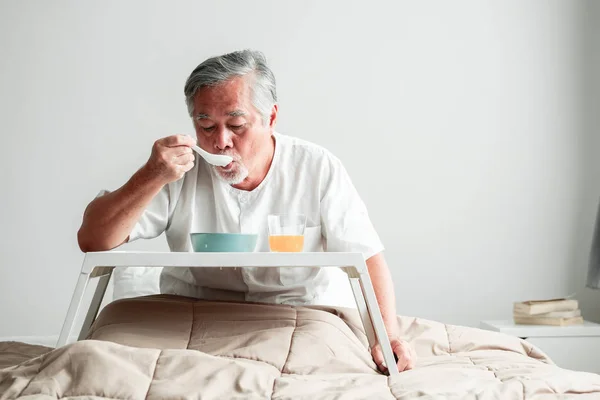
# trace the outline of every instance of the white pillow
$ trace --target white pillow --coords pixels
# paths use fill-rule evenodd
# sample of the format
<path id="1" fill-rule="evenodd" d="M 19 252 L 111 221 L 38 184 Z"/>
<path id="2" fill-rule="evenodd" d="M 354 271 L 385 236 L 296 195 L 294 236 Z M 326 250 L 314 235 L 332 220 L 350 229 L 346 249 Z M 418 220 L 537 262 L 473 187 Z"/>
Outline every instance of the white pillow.
<path id="1" fill-rule="evenodd" d="M 113 300 L 156 294 L 160 294 L 160 275 L 163 267 L 120 267 L 113 270 Z M 168 252 L 169 250 L 164 234 L 156 238 L 149 240 L 139 240 L 119 246 L 118 251 Z"/>
<path id="2" fill-rule="evenodd" d="M 160 275 L 163 267 L 118 267 L 113 270 L 113 300 L 157 294 L 160 294 Z"/>

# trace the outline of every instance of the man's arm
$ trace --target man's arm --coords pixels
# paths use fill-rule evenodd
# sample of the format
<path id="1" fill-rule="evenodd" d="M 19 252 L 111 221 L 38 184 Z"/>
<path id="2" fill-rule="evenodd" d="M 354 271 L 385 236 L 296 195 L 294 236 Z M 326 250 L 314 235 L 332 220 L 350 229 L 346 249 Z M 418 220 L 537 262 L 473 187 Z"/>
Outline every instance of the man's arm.
<path id="1" fill-rule="evenodd" d="M 387 332 L 389 336 L 399 336 L 396 311 L 395 295 L 392 278 L 388 266 L 382 253 L 379 253 L 367 259 L 366 263 L 369 273 L 386 328 Z"/>
<path id="2" fill-rule="evenodd" d="M 320 182 L 322 186 L 321 209 L 321 219 L 324 230 L 328 251 L 348 251 L 372 254 L 377 253 L 369 258 L 366 262 L 377 300 L 394 353 L 398 359 L 397 368 L 402 371 L 413 367 L 415 357 L 411 347 L 406 341 L 399 339 L 399 327 L 397 323 L 394 289 L 389 269 L 382 253 L 383 246 L 368 216 L 367 209 L 340 160 L 330 155 L 327 159 L 322 169 Z M 373 359 L 381 370 L 385 370 L 383 356 L 379 344 L 371 349 Z"/>
<path id="3" fill-rule="evenodd" d="M 400 338 L 400 335 L 396 312 L 396 303 L 393 282 L 389 268 L 382 253 L 379 253 L 366 260 L 368 271 L 373 285 L 377 300 L 387 332 L 393 352 L 398 359 L 397 366 L 398 370 L 401 371 L 414 368 L 415 358 L 414 352 L 409 344 Z M 383 355 L 378 344 L 372 351 L 374 360 L 380 369 L 384 370 L 383 361 Z"/>
<path id="4" fill-rule="evenodd" d="M 155 179 L 149 172 L 146 167 L 142 167 L 131 178 L 127 183 L 117 190 L 95 199 L 88 205 L 84 213 L 82 224 L 78 232 L 78 241 L 80 248 L 83 252 L 110 250 L 126 242 L 130 233 L 146 207 L 161 189 L 164 185 Z"/>
<path id="5" fill-rule="evenodd" d="M 132 176 L 130 180 L 119 189 L 93 200 L 85 210 L 82 224 L 78 232 L 78 242 L 81 250 L 85 252 L 110 250 L 124 243 L 147 206 L 166 184 L 179 179 L 193 167 L 194 157 L 190 146 L 195 144 L 193 139 L 186 135 L 174 135 L 159 140 L 154 144 L 150 158 L 146 164 Z"/>

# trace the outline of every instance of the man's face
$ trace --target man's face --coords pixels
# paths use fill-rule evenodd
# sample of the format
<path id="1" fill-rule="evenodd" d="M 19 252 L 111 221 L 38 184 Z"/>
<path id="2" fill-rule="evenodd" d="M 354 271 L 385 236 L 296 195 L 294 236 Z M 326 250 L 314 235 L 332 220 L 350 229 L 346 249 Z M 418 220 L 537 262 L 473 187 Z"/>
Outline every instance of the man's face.
<path id="1" fill-rule="evenodd" d="M 213 87 L 206 87 L 199 90 L 194 99 L 194 112 L 193 119 L 199 145 L 205 150 L 214 154 L 225 154 L 233 157 L 233 162 L 224 167 L 214 167 L 219 176 L 233 186 L 242 182 L 256 171 L 260 171 L 269 160 L 264 154 L 265 145 L 270 142 L 275 120 L 276 105 L 267 125 L 252 103 L 252 92 L 248 81 L 254 78 L 237 77 Z"/>

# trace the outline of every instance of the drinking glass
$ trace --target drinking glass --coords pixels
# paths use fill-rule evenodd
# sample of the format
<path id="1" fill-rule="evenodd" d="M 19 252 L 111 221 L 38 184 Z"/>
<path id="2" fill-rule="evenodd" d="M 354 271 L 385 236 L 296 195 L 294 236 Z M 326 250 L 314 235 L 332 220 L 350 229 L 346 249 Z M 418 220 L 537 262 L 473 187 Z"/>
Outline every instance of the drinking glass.
<path id="1" fill-rule="evenodd" d="M 272 252 L 302 252 L 304 244 L 304 233 L 306 222 L 306 216 L 302 214 L 274 214 L 268 215 L 269 247 Z"/>

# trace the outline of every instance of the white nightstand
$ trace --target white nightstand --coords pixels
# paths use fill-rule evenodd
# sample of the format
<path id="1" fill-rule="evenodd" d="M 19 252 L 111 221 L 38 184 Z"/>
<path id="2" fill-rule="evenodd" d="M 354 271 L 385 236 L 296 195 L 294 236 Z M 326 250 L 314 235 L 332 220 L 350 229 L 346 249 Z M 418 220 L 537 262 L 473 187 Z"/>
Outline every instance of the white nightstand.
<path id="1" fill-rule="evenodd" d="M 585 321 L 583 325 L 563 326 L 528 325 L 517 325 L 510 320 L 481 321 L 480 328 L 503 333 L 519 337 L 536 346 L 549 356 L 559 367 L 573 370 L 600 373 L 600 324 Z"/>

